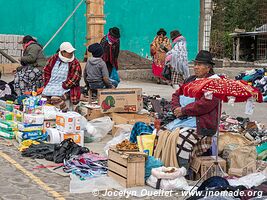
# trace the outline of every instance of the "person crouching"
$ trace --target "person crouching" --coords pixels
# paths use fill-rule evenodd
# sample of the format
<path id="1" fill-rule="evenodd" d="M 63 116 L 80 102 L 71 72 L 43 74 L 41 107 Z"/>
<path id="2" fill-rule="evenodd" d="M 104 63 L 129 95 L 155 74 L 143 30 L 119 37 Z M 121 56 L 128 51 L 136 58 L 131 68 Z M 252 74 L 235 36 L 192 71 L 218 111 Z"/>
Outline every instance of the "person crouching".
<path id="1" fill-rule="evenodd" d="M 102 56 L 104 52 L 102 46 L 98 43 L 93 43 L 95 44 L 91 44 L 88 48 L 88 50 L 92 55 L 87 62 L 84 71 L 84 80 L 86 84 L 87 88 L 95 90 L 99 89 L 108 88 L 114 88 L 109 78 L 109 73 L 106 64 L 101 57 L 103 57 Z"/>
<path id="2" fill-rule="evenodd" d="M 67 111 L 68 107 L 66 101 L 70 99 L 70 101 L 73 105 L 77 105 L 79 103 L 81 94 L 80 87 L 80 81 L 82 74 L 81 67 L 79 61 L 75 58 L 74 54 L 75 48 L 68 42 L 63 42 L 60 46 L 60 51 L 49 59 L 47 64 L 44 68 L 44 85 L 43 96 L 47 97 L 47 102 L 55 106 L 63 111 Z"/>

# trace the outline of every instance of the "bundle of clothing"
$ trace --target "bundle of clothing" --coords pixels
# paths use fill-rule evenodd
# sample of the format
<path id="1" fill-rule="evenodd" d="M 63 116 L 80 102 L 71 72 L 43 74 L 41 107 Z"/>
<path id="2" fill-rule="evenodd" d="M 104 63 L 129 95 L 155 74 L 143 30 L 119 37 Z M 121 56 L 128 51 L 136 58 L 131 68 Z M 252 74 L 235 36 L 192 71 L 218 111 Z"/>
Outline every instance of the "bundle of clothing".
<path id="1" fill-rule="evenodd" d="M 225 200 L 232 199 L 239 199 L 243 200 L 254 199 L 254 197 L 258 198 L 261 197 L 266 196 L 267 194 L 267 181 L 260 181 L 259 184 L 249 187 L 247 185 L 243 185 L 241 180 L 239 184 L 233 184 L 230 178 L 228 182 L 228 180 L 222 177 L 217 176 L 213 176 L 204 181 L 197 190 L 199 192 L 193 193 L 196 194 L 187 199 L 190 200 L 205 199 L 225 199 Z M 228 194 L 224 192 L 228 192 L 229 196 L 220 196 L 217 198 L 215 198 L 219 195 L 213 196 L 208 196 L 212 194 L 213 193 L 208 191 L 213 191 L 214 194 L 218 194 L 219 191 L 222 194 Z M 256 192 L 260 192 L 258 196 Z M 201 190 L 202 194 L 200 195 Z"/>
<path id="2" fill-rule="evenodd" d="M 67 173 L 71 173 L 77 175 L 79 178 L 83 180 L 87 178 L 92 178 L 102 176 L 107 174 L 108 169 L 107 165 L 107 161 L 108 159 L 97 154 L 89 152 L 81 155 L 76 156 L 72 156 L 69 160 L 65 161 L 64 160 L 64 164 L 63 171 Z"/>
<path id="3" fill-rule="evenodd" d="M 46 143 L 34 144 L 30 145 L 29 148 L 25 149 L 22 153 L 22 156 L 40 159 L 45 159 L 49 161 L 52 161 L 56 163 L 63 163 L 64 160 L 68 160 L 69 159 L 74 155 L 78 155 L 89 152 L 89 149 L 85 147 L 82 147 L 77 144 L 71 139 L 71 138 L 63 140 L 60 144 L 50 144 Z"/>
<path id="4" fill-rule="evenodd" d="M 144 105 L 144 109 L 148 110 L 149 112 L 154 113 L 156 118 L 160 119 L 161 123 L 161 126 L 163 126 L 169 123 L 175 119 L 177 119 L 176 118 L 171 110 L 171 102 L 166 100 L 167 99 L 162 98 L 158 95 L 148 96 L 149 95 L 144 95 L 143 98 Z"/>
<path id="5" fill-rule="evenodd" d="M 265 129 L 264 124 L 254 121 L 250 121 L 249 118 L 237 117 L 235 118 L 230 116 L 225 113 L 222 113 L 221 118 L 220 127 L 220 131 L 234 132 L 243 134 L 246 138 L 253 141 L 254 140 L 261 142 L 262 141 L 267 140 L 267 129 Z"/>
<path id="6" fill-rule="evenodd" d="M 260 69 L 256 69 L 248 70 L 245 72 L 240 73 L 239 75 L 234 78 L 237 80 L 243 80 L 247 82 L 250 82 L 252 85 L 253 86 L 257 88 L 262 92 L 263 96 L 264 103 L 265 102 L 267 102 L 267 70 L 266 68 L 262 68 Z"/>

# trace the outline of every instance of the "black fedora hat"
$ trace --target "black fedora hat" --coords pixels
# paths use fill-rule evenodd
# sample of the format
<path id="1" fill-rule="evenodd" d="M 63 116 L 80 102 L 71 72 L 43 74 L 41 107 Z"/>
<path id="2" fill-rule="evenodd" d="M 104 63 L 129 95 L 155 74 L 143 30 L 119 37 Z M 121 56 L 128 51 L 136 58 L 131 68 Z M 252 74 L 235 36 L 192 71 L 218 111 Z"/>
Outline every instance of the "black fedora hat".
<path id="1" fill-rule="evenodd" d="M 111 28 L 109 30 L 110 35 L 118 39 L 119 37 L 120 39 L 120 32 L 119 28 L 115 27 Z"/>
<path id="2" fill-rule="evenodd" d="M 157 35 L 163 34 L 164 36 L 168 33 L 162 28 L 160 28 L 157 33 Z"/>
<path id="3" fill-rule="evenodd" d="M 201 50 L 201 52 L 200 50 L 196 57 L 195 60 L 192 61 L 199 63 L 204 63 L 208 64 L 215 65 L 215 64 L 212 59 L 212 56 L 210 52 L 205 50 Z"/>
<path id="4" fill-rule="evenodd" d="M 170 36 L 172 40 L 174 40 L 178 37 L 182 35 L 181 34 L 178 30 L 174 30 L 170 32 Z"/>

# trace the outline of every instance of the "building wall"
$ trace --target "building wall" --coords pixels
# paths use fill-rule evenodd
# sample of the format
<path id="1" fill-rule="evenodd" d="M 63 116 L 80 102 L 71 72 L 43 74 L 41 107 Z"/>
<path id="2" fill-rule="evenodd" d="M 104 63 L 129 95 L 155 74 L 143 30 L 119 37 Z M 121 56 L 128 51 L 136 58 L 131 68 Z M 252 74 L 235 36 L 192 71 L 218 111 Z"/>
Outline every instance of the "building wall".
<path id="1" fill-rule="evenodd" d="M 131 51 L 143 56 L 149 56 L 149 46 L 159 28 L 163 27 L 169 32 L 174 29 L 179 29 L 182 34 L 186 37 L 188 44 L 189 58 L 193 60 L 198 48 L 198 35 L 199 21 L 200 5 L 199 1 L 189 0 L 185 1 L 179 0 L 167 0 L 163 1 L 159 0 L 106 0 L 104 8 L 106 17 L 105 34 L 110 27 L 117 26 L 121 29 L 121 49 Z M 29 34 L 35 36 L 43 46 L 49 40 L 81 0 L 29 0 L 25 1 L 17 0 L 0 0 L 0 17 L 1 19 L 0 34 L 10 34 L 25 35 Z M 84 45 L 86 42 L 85 38 L 86 32 L 85 4 L 82 4 L 73 17 L 45 50 L 46 55 L 52 55 L 63 41 L 70 41 L 77 49 L 77 54 L 78 58 L 82 59 L 86 49 Z"/>

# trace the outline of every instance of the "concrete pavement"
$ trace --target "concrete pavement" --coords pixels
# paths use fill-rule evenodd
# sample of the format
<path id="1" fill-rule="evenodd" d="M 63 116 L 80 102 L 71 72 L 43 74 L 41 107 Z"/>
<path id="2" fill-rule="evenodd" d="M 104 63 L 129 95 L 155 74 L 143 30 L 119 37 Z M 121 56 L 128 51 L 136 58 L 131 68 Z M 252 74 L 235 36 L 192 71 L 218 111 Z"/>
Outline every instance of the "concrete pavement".
<path id="1" fill-rule="evenodd" d="M 15 146 L 5 146 L 6 141 L 0 138 L 0 151 L 7 155 L 11 158 L 15 160 L 16 163 L 12 163 L 0 156 L 0 164 L 1 168 L 0 177 L 0 200 L 31 199 L 49 200 L 52 199 L 61 199 L 54 196 L 58 194 L 64 199 L 84 199 L 89 197 L 89 199 L 118 199 L 118 197 L 109 198 L 101 196 L 95 197 L 90 194 L 69 194 L 69 177 L 63 177 L 52 172 L 47 169 L 43 169 L 33 170 L 33 167 L 40 165 L 32 159 L 22 157 L 20 153 Z M 130 81 L 121 81 L 119 88 L 142 88 L 144 93 L 151 95 L 159 95 L 164 98 L 170 100 L 172 94 L 175 90 L 171 86 L 158 84 L 150 82 Z M 238 116 L 249 117 L 244 114 L 245 107 L 245 103 L 238 103 L 233 107 L 223 103 L 223 110 L 233 116 Z M 254 114 L 250 118 L 267 124 L 266 110 L 267 106 L 267 103 L 258 104 L 257 102 Z M 103 148 L 105 144 L 112 136 L 107 136 L 104 140 L 99 143 L 93 143 L 86 145 L 92 150 L 96 152 L 103 153 Z M 22 166 L 27 171 L 37 177 L 37 180 L 40 179 L 39 184 L 32 177 L 32 176 L 22 171 L 17 168 L 18 164 Z M 162 199 L 162 197 L 148 197 L 142 199 Z M 174 196 L 166 199 L 183 199 Z M 5 80 L 10 81 L 12 77 L 4 77 Z M 40 181 L 44 183 L 43 188 L 40 184 Z M 51 188 L 50 192 L 44 188 Z M 138 198 L 130 198 L 134 200 Z"/>

